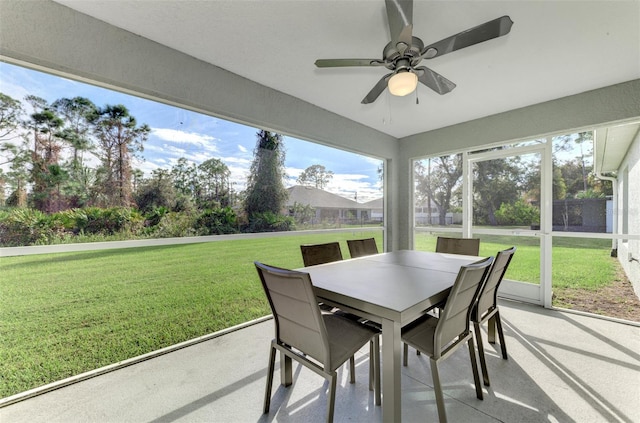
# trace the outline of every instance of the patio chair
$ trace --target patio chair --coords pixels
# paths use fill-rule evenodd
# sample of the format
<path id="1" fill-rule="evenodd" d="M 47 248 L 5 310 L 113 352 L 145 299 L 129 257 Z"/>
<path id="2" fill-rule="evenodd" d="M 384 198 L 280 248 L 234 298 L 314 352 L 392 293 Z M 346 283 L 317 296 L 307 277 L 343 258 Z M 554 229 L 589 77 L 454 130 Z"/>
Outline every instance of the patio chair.
<path id="1" fill-rule="evenodd" d="M 340 247 L 339 242 L 329 242 L 331 243 L 317 244 L 306 244 L 300 246 L 304 265 L 305 267 L 328 263 L 343 260 L 343 258 Z M 334 310 L 334 307 L 321 303 L 320 304 L 321 310 L 328 311 Z"/>
<path id="2" fill-rule="evenodd" d="M 349 250 L 351 258 L 356 258 L 369 255 L 378 254 L 378 251 L 376 243 L 375 238 L 367 238 L 365 239 L 347 240 L 347 243 Z"/>
<path id="3" fill-rule="evenodd" d="M 331 242 L 329 243 L 300 245 L 304 266 L 312 266 L 342 260 L 343 258 L 340 247 L 339 242 Z"/>
<path id="4" fill-rule="evenodd" d="M 429 356 L 438 413 L 440 422 L 446 422 L 446 414 L 442 389 L 439 375 L 438 364 L 448 357 L 466 342 L 468 345 L 477 398 L 483 399 L 482 389 L 480 381 L 474 345 L 473 334 L 470 330 L 470 314 L 479 294 L 481 286 L 494 259 L 490 257 L 475 263 L 461 267 L 444 308 L 441 312 L 439 319 L 430 315 L 426 315 L 402 329 L 402 340 L 404 344 L 404 365 L 407 366 L 408 352 L 407 344 Z"/>
<path id="5" fill-rule="evenodd" d="M 377 397 L 380 391 L 379 332 L 369 327 L 331 313 L 322 313 L 319 308 L 317 299 L 314 293 L 310 275 L 306 273 L 278 268 L 254 262 L 274 316 L 275 326 L 275 337 L 271 344 L 263 410 L 265 414 L 269 412 L 276 352 L 278 350 L 290 366 L 292 358 L 328 380 L 329 384 L 327 407 L 327 422 L 333 421 L 337 375 L 336 371 L 346 360 L 350 359 L 351 384 L 355 382 L 355 367 L 353 357 L 355 352 L 372 340 L 369 359 L 374 362 L 374 374 Z"/>
<path id="6" fill-rule="evenodd" d="M 508 249 L 498 252 L 479 295 L 478 300 L 472 310 L 471 315 L 471 320 L 474 325 L 474 329 L 480 360 L 483 377 L 483 381 L 486 386 L 490 385 L 489 375 L 487 369 L 481 330 L 481 325 L 488 320 L 488 337 L 490 343 L 495 343 L 495 331 L 497 330 L 499 336 L 502 355 L 503 359 L 507 359 L 507 353 L 497 300 L 497 294 L 499 286 L 507 270 L 516 249 L 515 246 Z"/>
<path id="7" fill-rule="evenodd" d="M 332 242 L 320 244 L 305 244 L 300 246 L 303 259 L 304 266 L 313 266 L 343 260 L 339 242 Z M 373 324 L 360 316 L 350 313 L 320 302 L 319 306 L 322 311 L 334 313 L 342 317 L 361 324 L 365 324 L 379 331 L 381 330 L 380 325 Z M 370 390 L 374 390 L 373 385 L 373 375 L 374 369 L 370 363 Z M 376 404 L 380 406 L 381 400 L 379 394 L 376 394 Z M 370 347 L 373 348 L 373 342 Z"/>
<path id="8" fill-rule="evenodd" d="M 479 254 L 480 239 L 476 238 L 459 238 L 437 237 L 436 252 L 465 255 L 478 256 Z"/>

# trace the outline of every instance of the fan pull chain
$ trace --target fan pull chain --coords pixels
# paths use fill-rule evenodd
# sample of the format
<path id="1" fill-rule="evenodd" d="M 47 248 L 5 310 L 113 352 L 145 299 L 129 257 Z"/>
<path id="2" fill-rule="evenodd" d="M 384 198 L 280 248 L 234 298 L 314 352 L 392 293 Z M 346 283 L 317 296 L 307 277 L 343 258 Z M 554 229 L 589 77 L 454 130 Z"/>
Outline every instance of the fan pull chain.
<path id="1" fill-rule="evenodd" d="M 419 105 L 418 90 L 418 86 L 416 86 L 416 91 L 415 89 L 416 97 L 416 105 Z"/>

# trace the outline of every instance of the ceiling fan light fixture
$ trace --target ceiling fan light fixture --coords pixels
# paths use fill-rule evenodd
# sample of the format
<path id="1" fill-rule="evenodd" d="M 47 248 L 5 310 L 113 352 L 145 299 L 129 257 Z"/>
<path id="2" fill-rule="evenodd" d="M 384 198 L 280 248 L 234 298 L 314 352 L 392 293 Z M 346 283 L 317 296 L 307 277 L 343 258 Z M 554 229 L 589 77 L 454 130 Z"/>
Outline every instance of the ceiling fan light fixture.
<path id="1" fill-rule="evenodd" d="M 418 83 L 418 77 L 415 73 L 408 71 L 401 71 L 392 76 L 389 80 L 388 83 L 389 92 L 393 95 L 398 96 L 405 96 L 415 91 Z"/>

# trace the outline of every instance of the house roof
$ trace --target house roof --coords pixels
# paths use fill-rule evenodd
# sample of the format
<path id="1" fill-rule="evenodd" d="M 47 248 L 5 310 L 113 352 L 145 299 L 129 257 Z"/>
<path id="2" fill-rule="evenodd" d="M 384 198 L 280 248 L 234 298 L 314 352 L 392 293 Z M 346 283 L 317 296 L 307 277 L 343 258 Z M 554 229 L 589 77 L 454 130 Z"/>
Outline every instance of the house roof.
<path id="1" fill-rule="evenodd" d="M 363 209 L 372 208 L 365 203 L 363 204 L 355 201 L 317 188 L 308 186 L 297 185 L 287 189 L 289 192 L 289 198 L 287 202 L 287 206 L 291 206 L 295 203 L 306 205 L 310 205 L 315 208 L 350 209 Z"/>
<path id="2" fill-rule="evenodd" d="M 364 203 L 361 205 L 367 208 L 374 209 L 382 209 L 383 207 L 383 198 L 379 198 Z"/>
<path id="3" fill-rule="evenodd" d="M 599 128 L 595 131 L 594 142 L 595 172 L 602 173 L 617 172 L 626 155 L 629 148 L 634 140 L 637 139 L 640 133 L 640 122 L 630 123 Z"/>

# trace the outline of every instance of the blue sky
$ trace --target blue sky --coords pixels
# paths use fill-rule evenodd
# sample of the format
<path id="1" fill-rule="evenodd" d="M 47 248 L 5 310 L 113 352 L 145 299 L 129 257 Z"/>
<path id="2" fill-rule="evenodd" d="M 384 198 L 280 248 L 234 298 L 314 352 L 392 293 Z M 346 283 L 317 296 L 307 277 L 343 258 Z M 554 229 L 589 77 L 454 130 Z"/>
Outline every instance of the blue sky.
<path id="1" fill-rule="evenodd" d="M 6 63 L 0 61 L 0 92 L 23 102 L 26 95 L 32 94 L 52 102 L 60 98 L 82 96 L 90 99 L 98 106 L 124 104 L 140 124 L 146 123 L 153 129 L 144 147 L 144 161 L 136 165 L 148 175 L 155 168 L 169 168 L 180 156 L 198 164 L 210 158 L 218 158 L 228 166 L 237 190 L 243 190 L 253 157 L 257 129 L 136 97 L 78 82 Z M 335 149 L 285 136 L 287 186 L 294 185 L 297 177 L 307 167 L 318 163 L 333 172 L 334 176 L 326 190 L 352 199 L 357 195 L 359 203 L 383 196 L 376 169 L 382 164 L 380 160 Z"/>

